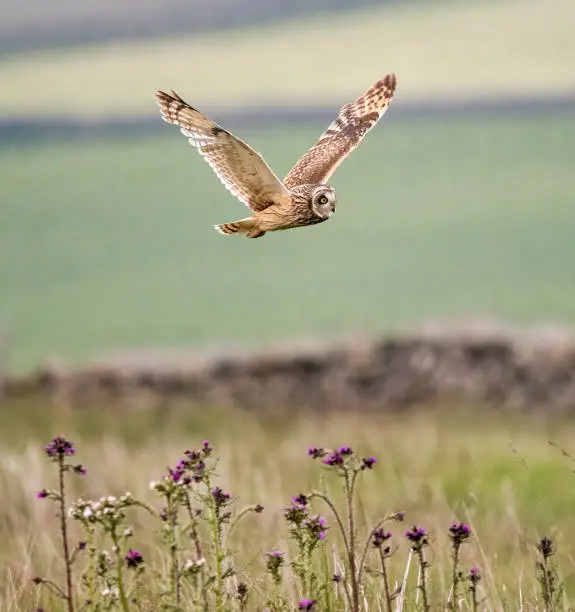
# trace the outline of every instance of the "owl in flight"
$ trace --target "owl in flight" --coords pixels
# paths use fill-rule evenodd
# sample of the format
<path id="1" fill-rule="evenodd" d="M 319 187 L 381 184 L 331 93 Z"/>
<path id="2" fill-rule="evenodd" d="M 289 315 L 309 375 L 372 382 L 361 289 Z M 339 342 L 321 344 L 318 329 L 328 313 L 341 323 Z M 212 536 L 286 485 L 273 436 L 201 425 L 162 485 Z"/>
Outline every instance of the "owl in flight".
<path id="1" fill-rule="evenodd" d="M 252 214 L 247 218 L 214 226 L 222 234 L 246 234 L 248 238 L 258 238 L 268 232 L 321 223 L 328 220 L 336 209 L 336 193 L 326 182 L 346 156 L 358 146 L 365 135 L 387 110 L 396 88 L 396 75 L 390 73 L 370 88 L 354 102 L 343 106 L 337 118 L 320 137 L 318 142 L 295 164 L 282 183 L 260 155 L 245 143 L 189 105 L 173 91 L 169 94 L 160 90 L 155 93 L 164 121 L 180 126 L 182 133 L 207 161 L 228 190 L 247 206 Z"/>

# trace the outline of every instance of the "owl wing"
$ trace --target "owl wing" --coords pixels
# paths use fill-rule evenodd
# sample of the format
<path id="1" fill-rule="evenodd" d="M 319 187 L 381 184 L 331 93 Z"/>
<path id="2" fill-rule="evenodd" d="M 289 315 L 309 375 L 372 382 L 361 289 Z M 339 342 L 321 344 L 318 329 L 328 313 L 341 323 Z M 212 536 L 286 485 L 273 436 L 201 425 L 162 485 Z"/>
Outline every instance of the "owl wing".
<path id="1" fill-rule="evenodd" d="M 169 94 L 158 90 L 156 96 L 163 118 L 167 122 L 180 126 L 182 132 L 188 139 L 190 144 L 198 149 L 199 153 L 204 157 L 226 188 L 252 211 L 257 212 L 273 204 L 289 204 L 291 197 L 286 189 L 261 156 L 245 143 L 189 105 L 173 91 Z"/>
<path id="2" fill-rule="evenodd" d="M 395 74 L 389 74 L 376 83 L 355 101 L 342 107 L 337 118 L 320 137 L 318 141 L 298 162 L 291 170 L 284 180 L 284 185 L 289 189 L 302 184 L 316 184 L 325 183 L 344 159 L 359 145 L 365 135 L 377 122 L 387 109 L 395 91 L 397 80 Z"/>

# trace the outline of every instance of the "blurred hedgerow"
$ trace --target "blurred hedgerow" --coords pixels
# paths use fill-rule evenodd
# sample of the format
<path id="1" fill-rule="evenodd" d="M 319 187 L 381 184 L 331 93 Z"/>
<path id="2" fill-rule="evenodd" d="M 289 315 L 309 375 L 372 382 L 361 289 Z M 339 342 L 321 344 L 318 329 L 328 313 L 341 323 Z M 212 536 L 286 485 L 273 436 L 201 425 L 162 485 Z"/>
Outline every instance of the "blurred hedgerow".
<path id="1" fill-rule="evenodd" d="M 217 457 L 209 441 L 185 452 L 177 463 L 148 485 L 157 501 L 151 504 L 133 497 L 132 493 L 71 502 L 67 499 L 66 478 L 87 475 L 84 466 L 70 459 L 77 454 L 73 443 L 60 435 L 43 448 L 47 457 L 57 470 L 57 488 L 39 490 L 37 498 L 56 504 L 64 569 L 63 584 L 39 575 L 32 581 L 44 589 L 37 595 L 44 612 L 59 599 L 67 612 L 132 611 L 206 611 L 261 610 L 276 612 L 299 610 L 329 611 L 392 610 L 489 610 L 493 604 L 481 587 L 482 572 L 476 567 L 465 570 L 461 562 L 461 548 L 472 541 L 471 527 L 462 522 L 454 521 L 447 530 L 451 553 L 451 583 L 447 597 L 434 583 L 430 573 L 432 539 L 425 528 L 415 525 L 405 531 L 403 543 L 387 529 L 387 523 L 404 521 L 404 512 L 392 512 L 366 527 L 358 521 L 358 483 L 378 464 L 375 457 L 363 457 L 347 445 L 332 449 L 310 447 L 307 454 L 342 485 L 343 503 L 338 505 L 327 489 L 297 493 L 283 509 L 284 534 L 278 534 L 278 541 L 290 542 L 286 551 L 272 545 L 260 563 L 266 578 L 252 577 L 234 562 L 233 533 L 246 515 L 265 512 L 261 502 L 238 509 L 237 498 L 217 485 Z M 562 591 L 552 559 L 555 549 L 550 538 L 542 538 L 537 548 L 539 555 L 536 566 L 540 592 L 536 598 L 546 612 L 560 609 Z M 144 512 L 154 519 L 155 533 L 134 530 L 133 519 L 135 512 Z M 81 540 L 72 541 L 70 520 L 81 528 Z M 141 549 L 153 550 L 158 559 L 146 558 Z M 401 563 L 395 553 L 402 548 L 408 562 Z"/>

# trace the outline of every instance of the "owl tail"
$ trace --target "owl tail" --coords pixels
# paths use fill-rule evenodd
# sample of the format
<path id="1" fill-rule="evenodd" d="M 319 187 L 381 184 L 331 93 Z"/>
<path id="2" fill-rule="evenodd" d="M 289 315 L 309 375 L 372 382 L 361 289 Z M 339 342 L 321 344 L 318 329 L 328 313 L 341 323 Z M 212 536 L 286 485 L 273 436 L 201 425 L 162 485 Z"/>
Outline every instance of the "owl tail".
<path id="1" fill-rule="evenodd" d="M 253 218 L 249 217 L 238 221 L 222 224 L 214 226 L 215 230 L 224 235 L 229 235 L 239 233 L 247 234 L 249 238 L 254 238 L 262 236 L 266 232 L 262 232 L 257 226 Z"/>

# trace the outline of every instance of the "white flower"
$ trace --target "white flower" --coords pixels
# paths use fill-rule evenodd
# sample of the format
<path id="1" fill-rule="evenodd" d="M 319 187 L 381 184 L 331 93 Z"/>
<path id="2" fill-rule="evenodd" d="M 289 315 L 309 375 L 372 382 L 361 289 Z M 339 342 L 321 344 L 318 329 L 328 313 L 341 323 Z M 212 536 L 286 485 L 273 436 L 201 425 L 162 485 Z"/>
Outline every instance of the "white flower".
<path id="1" fill-rule="evenodd" d="M 85 508 L 83 514 L 84 518 L 88 518 L 93 515 L 93 511 L 92 510 L 89 506 Z"/>
<path id="2" fill-rule="evenodd" d="M 133 532 L 133 529 L 131 528 L 127 528 L 126 530 L 125 528 L 124 535 L 125 537 L 129 537 L 132 536 Z"/>
<path id="3" fill-rule="evenodd" d="M 156 481 L 150 481 L 149 485 L 149 489 L 151 490 L 155 490 L 158 484 L 158 482 Z"/>
<path id="4" fill-rule="evenodd" d="M 114 496 L 108 496 L 107 498 L 107 502 L 110 504 L 112 504 L 116 502 L 116 497 Z"/>

